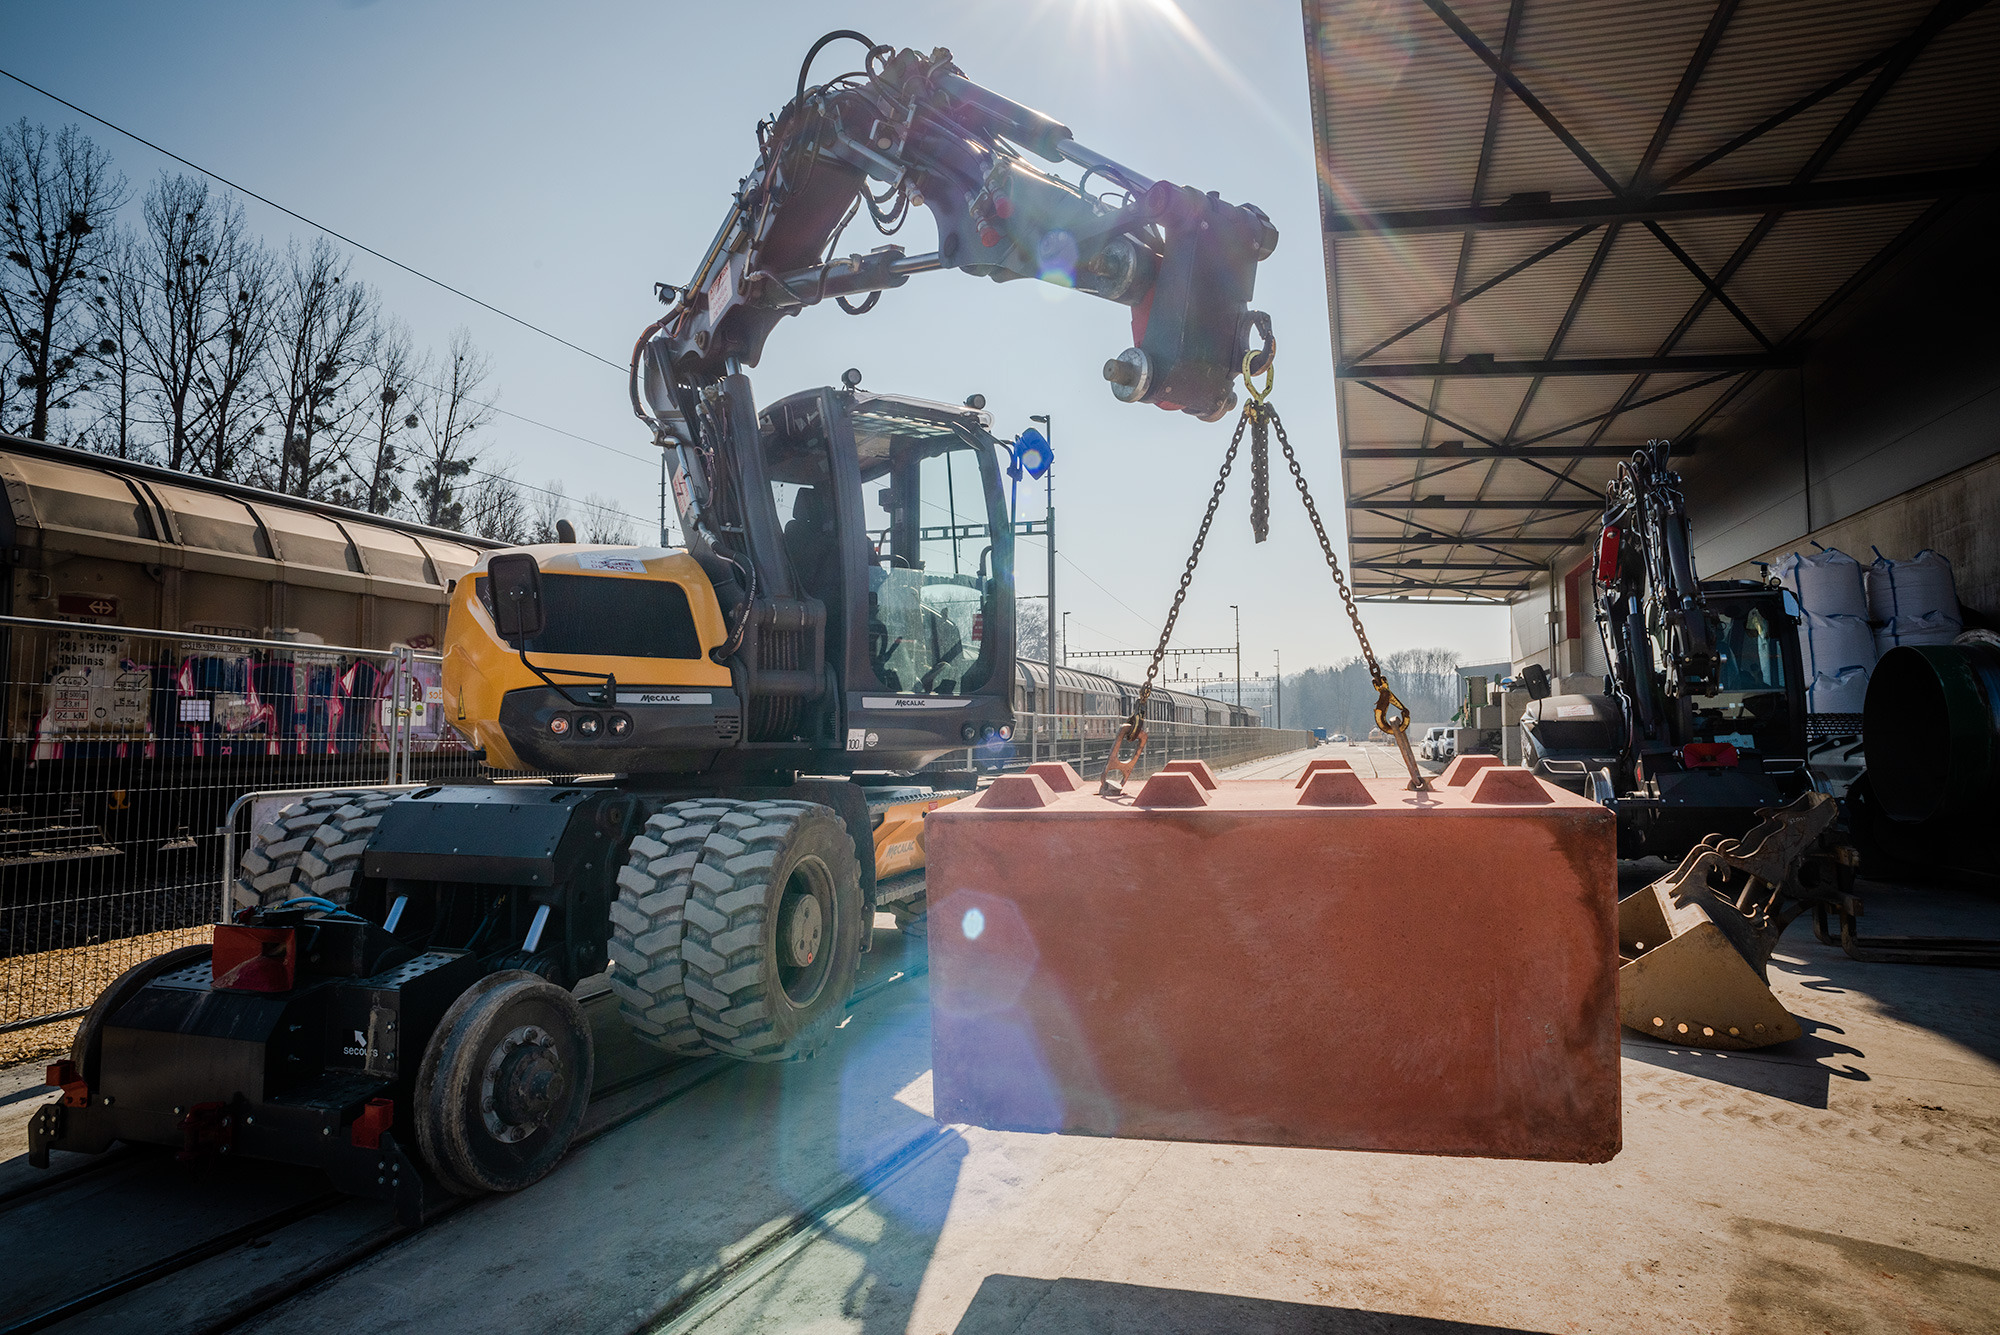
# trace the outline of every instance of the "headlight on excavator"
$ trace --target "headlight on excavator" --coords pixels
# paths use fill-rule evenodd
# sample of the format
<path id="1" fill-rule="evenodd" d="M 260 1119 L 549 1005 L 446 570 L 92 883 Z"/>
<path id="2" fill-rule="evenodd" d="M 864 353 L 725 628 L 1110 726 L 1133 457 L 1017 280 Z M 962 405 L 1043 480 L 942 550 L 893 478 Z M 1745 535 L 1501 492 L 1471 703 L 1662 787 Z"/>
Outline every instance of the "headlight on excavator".
<path id="1" fill-rule="evenodd" d="M 1000 739 L 1004 741 L 1012 740 L 1013 732 L 1012 725 L 1004 723 L 998 726 L 997 733 Z"/>
<path id="2" fill-rule="evenodd" d="M 603 721 L 600 715 L 587 713 L 578 715 L 575 721 L 577 735 L 584 739 L 594 739 L 602 733 Z"/>
<path id="3" fill-rule="evenodd" d="M 556 714 L 548 721 L 548 729 L 551 734 L 558 737 L 566 736 L 570 732 L 571 723 L 568 715 Z"/>
<path id="4" fill-rule="evenodd" d="M 960 734 L 962 740 L 968 744 L 975 743 L 978 739 L 979 733 L 976 725 L 968 722 L 961 727 Z"/>

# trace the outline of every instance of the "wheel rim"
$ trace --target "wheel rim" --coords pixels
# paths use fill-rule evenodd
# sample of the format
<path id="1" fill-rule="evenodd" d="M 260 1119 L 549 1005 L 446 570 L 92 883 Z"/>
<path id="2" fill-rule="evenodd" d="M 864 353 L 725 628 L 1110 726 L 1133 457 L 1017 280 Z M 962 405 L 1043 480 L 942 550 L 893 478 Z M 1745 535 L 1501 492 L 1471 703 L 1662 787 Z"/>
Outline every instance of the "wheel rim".
<path id="1" fill-rule="evenodd" d="M 502 1143 L 515 1144 L 542 1130 L 562 1103 L 569 1086 L 569 1076 L 554 1036 L 536 1024 L 518 1026 L 502 1037 L 489 1054 L 483 1070 L 480 1093 L 481 1117 L 489 1134 Z"/>
<path id="2" fill-rule="evenodd" d="M 787 879 L 776 920 L 776 957 L 779 981 L 788 999 L 796 1006 L 809 1006 L 827 983 L 839 926 L 831 874 L 817 858 L 801 860 Z"/>

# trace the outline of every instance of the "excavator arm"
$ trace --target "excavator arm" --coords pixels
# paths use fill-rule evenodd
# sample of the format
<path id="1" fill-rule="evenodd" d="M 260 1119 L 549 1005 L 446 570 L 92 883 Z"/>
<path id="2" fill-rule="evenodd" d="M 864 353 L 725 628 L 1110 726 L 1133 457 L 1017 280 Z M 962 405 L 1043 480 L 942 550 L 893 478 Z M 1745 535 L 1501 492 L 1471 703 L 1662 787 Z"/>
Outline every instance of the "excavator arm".
<path id="1" fill-rule="evenodd" d="M 1132 346 L 1108 363 L 1104 373 L 1118 398 L 1217 419 L 1236 402 L 1231 387 L 1259 330 L 1254 369 L 1261 370 L 1271 348 L 1268 320 L 1249 310 L 1256 266 L 1274 250 L 1278 233 L 1260 209 L 1146 177 L 1078 143 L 1067 126 L 966 79 L 948 51 L 896 50 L 846 30 L 824 36 L 808 53 L 793 100 L 759 127 L 759 156 L 692 277 L 684 286 L 658 288 L 669 311 L 642 335 L 633 355 L 633 407 L 657 426 L 700 438 L 696 393 L 742 367 L 754 366 L 778 321 L 831 298 L 856 315 L 915 275 L 949 268 L 998 281 L 1032 278 L 1072 287 L 1132 308 Z M 919 206 L 936 221 L 937 248 L 914 255 L 893 242 L 864 254 L 832 255 L 846 227 L 865 206 L 879 230 L 893 235 Z M 867 46 L 864 69 L 809 87 L 807 72 L 822 47 L 844 38 Z M 1064 165 L 1083 169 L 1076 183 L 1055 174 Z M 1085 188 L 1095 177 L 1108 199 Z"/>

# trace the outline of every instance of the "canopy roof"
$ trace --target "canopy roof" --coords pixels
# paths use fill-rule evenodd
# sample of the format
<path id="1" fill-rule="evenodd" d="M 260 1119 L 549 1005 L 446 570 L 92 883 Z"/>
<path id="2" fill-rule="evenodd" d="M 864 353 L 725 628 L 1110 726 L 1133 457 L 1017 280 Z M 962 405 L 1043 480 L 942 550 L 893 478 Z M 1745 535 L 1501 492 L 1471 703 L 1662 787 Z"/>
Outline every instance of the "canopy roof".
<path id="1" fill-rule="evenodd" d="M 1760 377 L 1797 362 L 1817 327 L 1960 195 L 1993 188 L 2000 121 L 2000 7 L 1971 0 L 1731 0 L 1665 5 L 1613 0 L 1304 0 L 1352 563 L 1363 598 L 1506 602 L 1527 591 L 1529 578 L 1593 532 L 1605 483 L 1635 446 L 1660 436 L 1695 449 L 1704 425 Z"/>

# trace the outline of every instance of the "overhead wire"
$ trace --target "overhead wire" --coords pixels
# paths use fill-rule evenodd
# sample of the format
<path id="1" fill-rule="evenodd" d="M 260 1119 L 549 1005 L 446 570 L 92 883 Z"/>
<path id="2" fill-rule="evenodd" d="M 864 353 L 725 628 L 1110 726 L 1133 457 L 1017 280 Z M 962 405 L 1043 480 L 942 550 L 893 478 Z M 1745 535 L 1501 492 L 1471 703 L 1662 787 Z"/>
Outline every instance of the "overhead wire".
<path id="1" fill-rule="evenodd" d="M 604 357 L 561 336 L 354 239 L 98 115 L 1 67 L 0 74 L 104 127 L 158 153 L 410 275 L 472 303 L 507 320 L 625 374 L 628 367 Z"/>
<path id="2" fill-rule="evenodd" d="M 618 448 L 568 430 L 526 416 L 501 407 L 495 402 L 468 396 L 463 401 L 506 417 L 651 467 L 654 460 Z M 107 265 L 101 267 L 119 274 L 128 281 L 159 287 L 143 275 L 135 274 L 128 270 Z M 411 376 L 406 378 L 408 383 L 439 393 L 447 392 L 437 385 Z"/>

